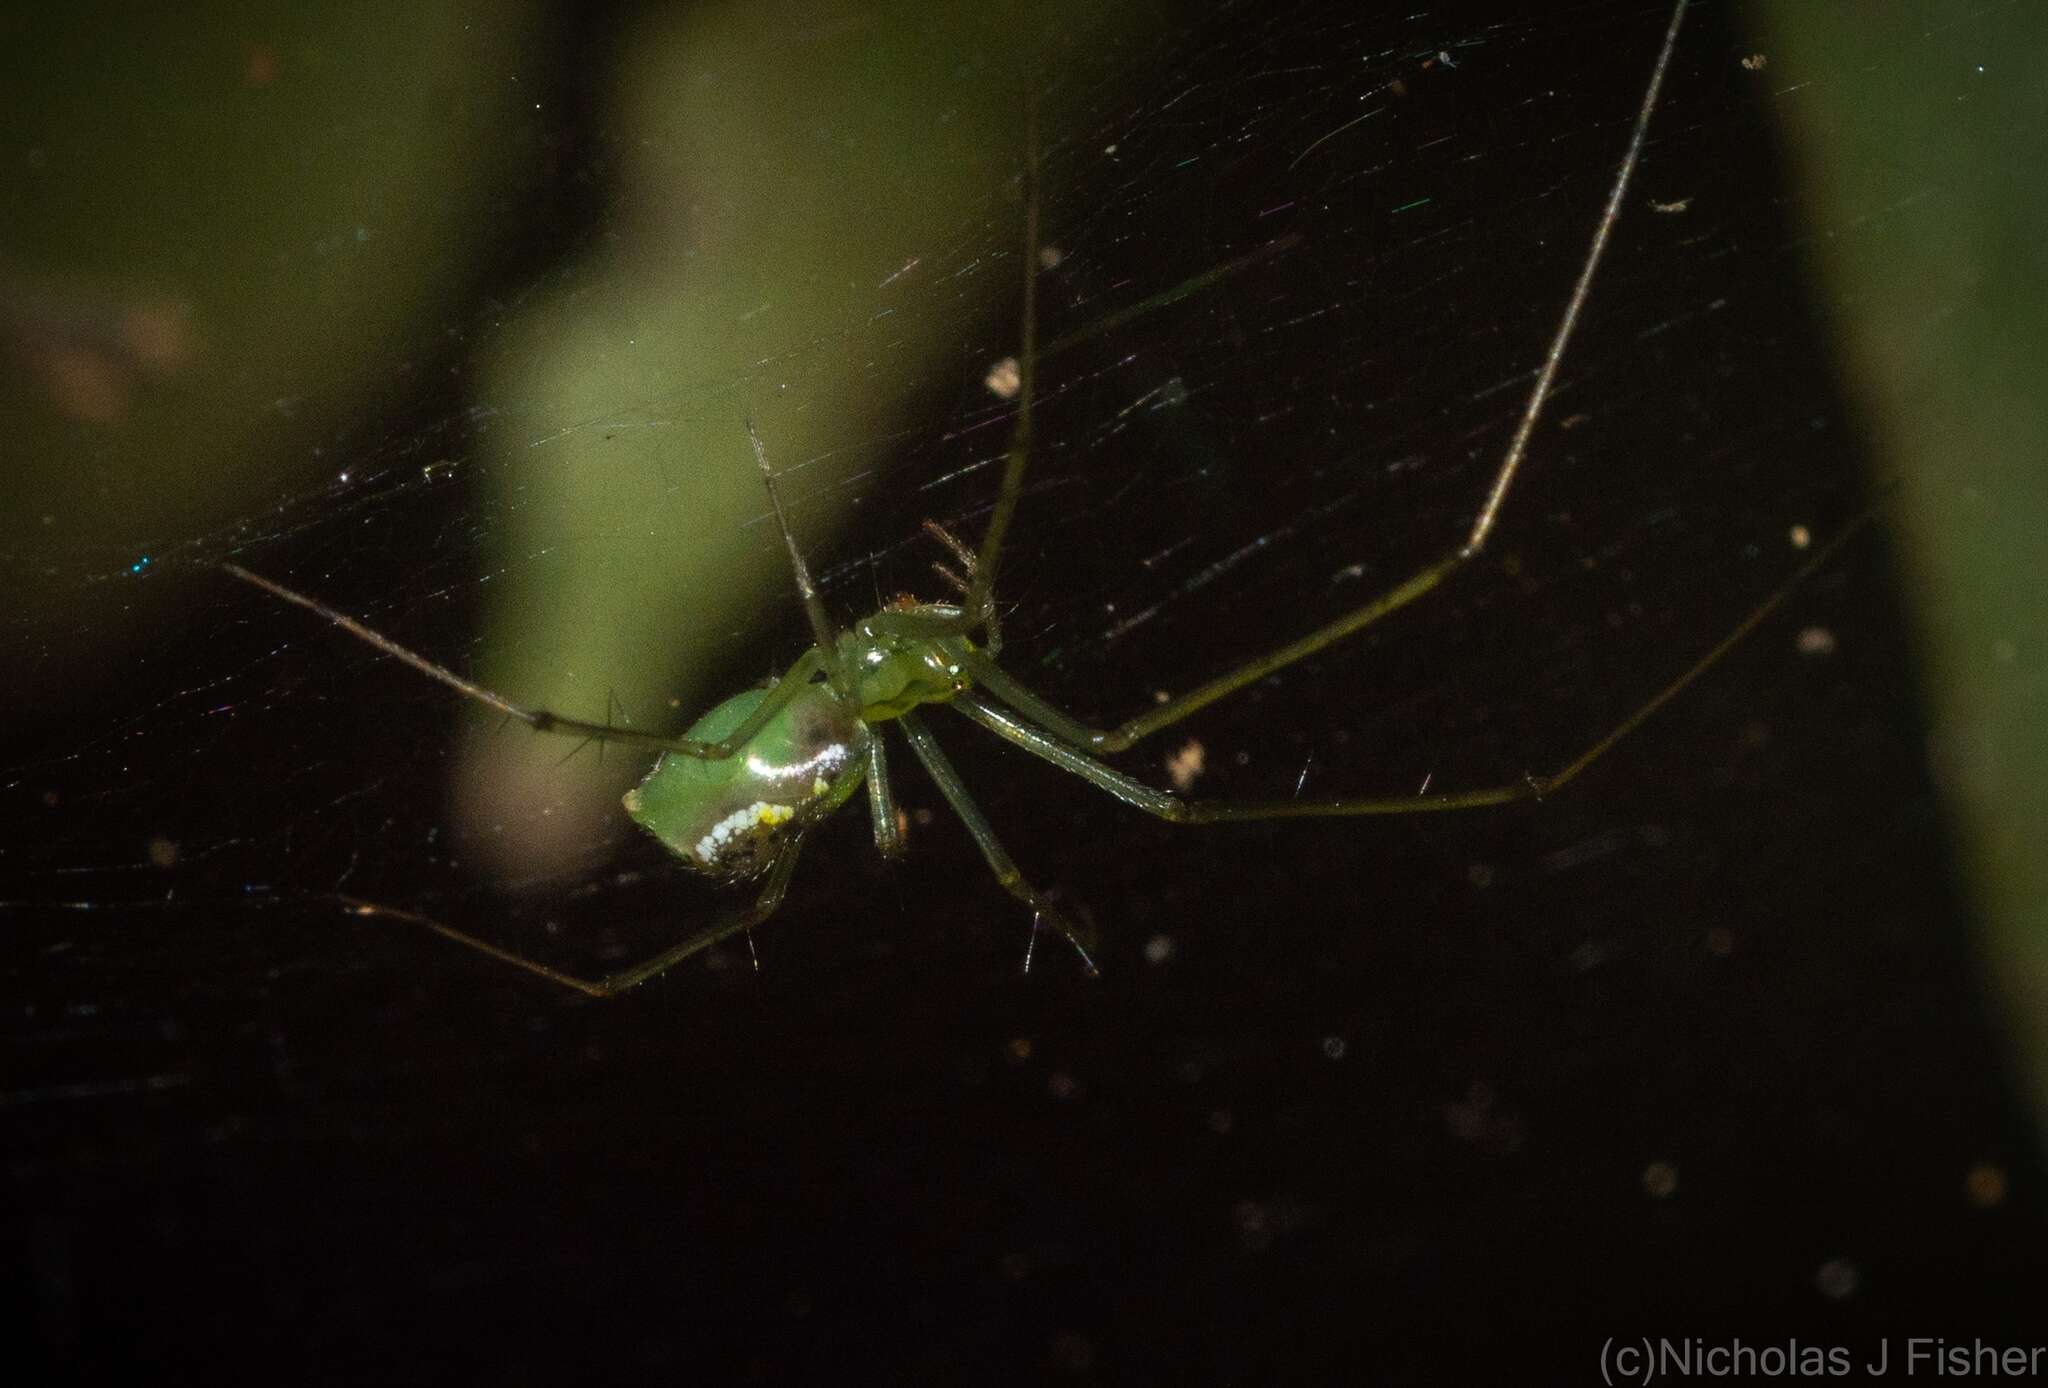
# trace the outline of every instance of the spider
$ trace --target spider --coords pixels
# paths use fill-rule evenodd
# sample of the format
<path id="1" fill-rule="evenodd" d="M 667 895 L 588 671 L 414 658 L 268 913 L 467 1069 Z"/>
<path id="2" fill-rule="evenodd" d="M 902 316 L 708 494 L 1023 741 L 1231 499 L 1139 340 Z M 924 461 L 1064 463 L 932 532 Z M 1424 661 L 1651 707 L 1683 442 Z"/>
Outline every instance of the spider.
<path id="1" fill-rule="evenodd" d="M 596 997 L 615 995 L 770 917 L 782 903 L 807 832 L 866 787 L 876 849 L 891 858 L 902 848 L 882 731 L 893 722 L 977 845 L 999 884 L 1068 941 L 1093 973 L 1082 929 L 1020 872 L 926 724 L 925 706 L 949 707 L 990 732 L 1138 809 L 1179 824 L 1452 811 L 1540 798 L 1562 787 L 1667 703 L 1768 616 L 1861 522 L 1854 522 L 1812 556 L 1723 639 L 1560 770 L 1478 789 L 1392 797 L 1341 796 L 1277 801 L 1196 801 L 1156 789 L 1100 760 L 1371 625 L 1436 589 L 1486 548 L 1544 409 L 1637 165 L 1688 1 L 1677 0 L 1606 203 L 1515 430 L 1470 529 L 1459 543 L 1410 577 L 1331 622 L 1109 728 L 1095 728 L 1060 710 L 1004 670 L 995 589 L 1005 540 L 1019 503 L 1031 451 L 1036 359 L 1036 275 L 1039 265 L 1036 139 L 1027 142 L 1022 328 L 1015 410 L 1000 488 L 979 543 L 972 549 L 932 522 L 926 527 L 952 554 L 960 571 L 938 566 L 957 590 L 957 601 L 929 603 L 903 598 L 843 628 L 828 615 L 790 528 L 766 449 L 751 421 L 745 425 L 813 641 L 777 681 L 722 701 L 677 738 L 527 708 L 426 658 L 319 600 L 232 562 L 221 565 L 230 575 L 302 608 L 473 700 L 535 729 L 654 749 L 660 757 L 624 799 L 626 813 L 690 868 L 726 884 L 764 880 L 754 903 L 639 964 L 591 980 L 571 975 L 420 914 L 345 898 L 355 913 L 405 920 L 556 983 Z"/>

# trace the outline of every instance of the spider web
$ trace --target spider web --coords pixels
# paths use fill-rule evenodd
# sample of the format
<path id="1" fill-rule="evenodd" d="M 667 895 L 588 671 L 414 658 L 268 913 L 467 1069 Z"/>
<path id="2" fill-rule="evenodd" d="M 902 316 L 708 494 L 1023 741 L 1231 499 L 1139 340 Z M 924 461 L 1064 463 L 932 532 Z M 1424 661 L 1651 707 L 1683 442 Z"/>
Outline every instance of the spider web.
<path id="1" fill-rule="evenodd" d="M 1083 717 L 1117 718 L 1330 617 L 1405 576 L 1460 535 L 1489 479 L 1592 230 L 1653 54 L 1660 20 L 1636 6 L 1450 8 L 1411 14 L 1310 5 L 1220 8 L 1171 33 L 1073 19 L 961 57 L 987 89 L 1024 70 L 950 215 L 909 243 L 882 233 L 860 249 L 861 285 L 754 356 L 666 373 L 627 351 L 663 310 L 609 324 L 599 372 L 553 394 L 535 384 L 541 337 L 585 306 L 646 292 L 649 225 L 715 213 L 662 207 L 633 173 L 635 139 L 578 66 L 530 70 L 546 119 L 515 119 L 498 186 L 470 178 L 361 229 L 386 256 L 461 246 L 433 311 L 302 368 L 291 402 L 265 401 L 243 481 L 71 540 L 86 494 L 53 470 L 22 506 L 57 537 L 18 534 L 5 559 L 40 596 L 7 619 L 34 700 L 6 778 L 17 825 L 1 869 L 10 906 L 312 908 L 344 894 L 506 927 L 513 942 L 642 938 L 641 922 L 718 908 L 610 809 L 637 768 L 617 749 L 529 748 L 544 768 L 474 800 L 479 746 L 525 739 L 321 624 L 232 584 L 207 566 L 228 556 L 334 603 L 432 658 L 562 712 L 678 729 L 715 697 L 784 667 L 804 640 L 739 428 L 746 413 L 789 419 L 798 448 L 771 449 L 829 604 L 848 618 L 903 590 L 942 597 L 924 518 L 977 534 L 1013 417 L 999 374 L 1017 344 L 1024 108 L 1041 121 L 1040 394 L 1032 473 L 1001 583 L 1010 668 Z M 1175 766 L 1200 792 L 1255 796 L 1487 784 L 1560 764 L 1728 627 L 1796 563 L 1792 527 L 1824 535 L 1847 509 L 1841 430 L 1820 377 L 1798 383 L 1755 347 L 1784 321 L 1791 240 L 1775 207 L 1766 133 L 1774 89 L 1707 9 L 1688 31 L 1622 226 L 1499 541 L 1483 569 L 1344 649 L 1303 664 L 1128 760 L 1158 782 Z M 941 725 L 1002 830 L 1042 877 L 1087 837 L 1098 876 L 1168 836 Z M 783 216 L 869 199 L 874 161 L 853 158 Z M 94 466 L 137 477 L 153 443 L 139 426 L 95 438 Z M 605 72 L 615 36 L 599 29 L 560 49 Z M 852 823 L 821 836 L 812 859 L 864 855 Z M 689 276 L 719 276 L 718 248 L 691 242 Z M 937 797 L 904 775 L 906 806 L 924 826 Z M 860 899 L 858 870 L 820 887 L 825 901 Z M 566 643 L 617 627 L 640 633 L 624 647 Z M 770 317 L 805 286 L 763 289 Z M 912 114 L 943 127 L 949 91 Z M 550 820 L 581 827 L 541 853 Z"/>
<path id="2" fill-rule="evenodd" d="M 1866 1344 L 1931 1311 L 1990 1344 L 2038 1323 L 2040 1188 L 1962 930 L 1882 544 L 1858 540 L 1723 662 L 1559 796 L 1502 812 L 1180 829 L 1145 818 L 935 710 L 929 721 L 1022 869 L 1103 936 L 1093 981 L 1030 930 L 896 742 L 907 860 L 878 863 L 858 805 L 816 830 L 773 922 L 660 980 L 598 1007 L 402 923 L 347 915 L 344 896 L 430 917 L 584 975 L 642 960 L 732 905 L 626 823 L 616 798 L 644 761 L 495 723 L 441 686 L 214 567 L 232 558 L 519 700 L 664 729 L 789 664 L 807 640 L 742 426 L 757 420 L 828 605 L 848 620 L 903 592 L 944 597 L 925 520 L 979 532 L 1014 416 L 1000 367 L 1019 345 L 1027 128 L 1040 149 L 1039 394 L 1032 470 L 1001 575 L 1006 669 L 1079 716 L 1115 720 L 1332 618 L 1435 558 L 1470 526 L 1580 266 L 1669 15 L 1662 1 L 975 6 L 748 2 L 714 6 L 301 6 L 263 33 L 186 8 L 42 6 L 0 45 L 20 196 L 0 204 L 0 328 L 10 348 L 0 622 L 0 921 L 10 971 L 5 1220 L 47 1378 L 223 1378 L 265 1351 L 341 1381 L 405 1381 L 447 1363 L 504 1379 L 846 1377 L 992 1382 L 1093 1366 L 1102 1382 L 1321 1380 L 1348 1346 L 1384 1381 L 1443 1381 L 1507 1343 L 1521 1378 L 1546 1346 L 1579 1374 L 1617 1327 Z M 1437 595 L 1134 748 L 1119 766 L 1214 797 L 1470 789 L 1561 766 L 1733 627 L 1861 506 L 1856 437 L 1808 281 L 1811 243 L 1944 242 L 1946 170 L 1890 166 L 1863 207 L 1799 231 L 1778 165 L 1778 119 L 1803 91 L 1986 93 L 1979 120 L 2038 132 L 2038 85 L 1985 35 L 2026 26 L 2018 5 L 1899 18 L 1914 64 L 1835 70 L 1760 38 L 1735 5 L 1693 4 L 1632 193 L 1491 550 Z M 1960 70 L 1979 46 L 2002 88 Z"/>

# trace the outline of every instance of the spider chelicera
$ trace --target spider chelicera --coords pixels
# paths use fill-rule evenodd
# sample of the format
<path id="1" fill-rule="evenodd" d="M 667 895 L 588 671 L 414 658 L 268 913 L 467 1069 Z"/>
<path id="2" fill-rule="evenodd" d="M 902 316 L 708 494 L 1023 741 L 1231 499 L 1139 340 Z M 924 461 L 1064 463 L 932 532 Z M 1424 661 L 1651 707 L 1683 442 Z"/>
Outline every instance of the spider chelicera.
<path id="1" fill-rule="evenodd" d="M 1038 255 L 1035 137 L 1026 159 L 1026 256 L 1015 412 L 1000 489 L 979 545 L 971 550 L 937 525 L 927 525 L 961 565 L 956 603 L 896 602 L 842 629 L 831 621 L 791 532 L 764 446 L 750 421 L 747 428 L 814 642 L 776 682 L 726 699 L 677 738 L 585 721 L 519 705 L 404 647 L 318 600 L 231 562 L 221 566 L 233 576 L 302 607 L 473 700 L 540 730 L 657 749 L 662 755 L 624 801 L 627 814 L 691 868 L 724 882 L 766 879 L 753 905 L 637 965 L 593 980 L 573 976 L 415 912 L 347 899 L 355 912 L 410 921 L 544 978 L 596 997 L 619 993 L 771 915 L 784 898 L 806 832 L 866 786 L 877 850 L 893 857 L 902 847 L 881 730 L 893 722 L 978 846 L 999 883 L 1071 943 L 1092 972 L 1080 927 L 1021 874 L 925 723 L 924 706 L 948 706 L 987 730 L 1143 811 L 1179 823 L 1419 813 L 1485 807 L 1544 796 L 1570 781 L 1687 686 L 1758 624 L 1861 523 L 1847 526 L 1721 641 L 1559 771 L 1486 788 L 1418 795 L 1249 801 L 1194 801 L 1155 789 L 1099 760 L 1378 621 L 1433 590 L 1485 549 L 1535 431 L 1635 170 L 1687 6 L 1677 1 L 1601 217 L 1511 439 L 1471 528 L 1457 545 L 1404 581 L 1335 620 L 1106 730 L 1092 727 L 1049 704 L 997 664 L 1002 642 L 994 593 L 1003 546 L 1020 498 L 1032 440 Z"/>

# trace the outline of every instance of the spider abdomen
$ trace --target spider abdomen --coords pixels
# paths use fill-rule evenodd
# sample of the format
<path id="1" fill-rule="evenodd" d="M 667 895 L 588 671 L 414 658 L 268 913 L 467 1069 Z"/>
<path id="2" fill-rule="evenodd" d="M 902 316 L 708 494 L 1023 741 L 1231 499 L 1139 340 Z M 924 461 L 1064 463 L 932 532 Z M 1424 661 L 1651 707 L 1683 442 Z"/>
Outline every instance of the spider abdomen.
<path id="1" fill-rule="evenodd" d="M 825 684 L 807 684 L 732 756 L 713 760 L 665 752 L 640 784 L 623 796 L 627 814 L 691 867 L 723 880 L 738 881 L 758 876 L 771 865 L 789 835 L 838 808 L 861 783 L 870 732 Z M 720 703 L 686 732 L 689 739 L 715 743 L 739 729 L 771 691 L 755 688 Z"/>

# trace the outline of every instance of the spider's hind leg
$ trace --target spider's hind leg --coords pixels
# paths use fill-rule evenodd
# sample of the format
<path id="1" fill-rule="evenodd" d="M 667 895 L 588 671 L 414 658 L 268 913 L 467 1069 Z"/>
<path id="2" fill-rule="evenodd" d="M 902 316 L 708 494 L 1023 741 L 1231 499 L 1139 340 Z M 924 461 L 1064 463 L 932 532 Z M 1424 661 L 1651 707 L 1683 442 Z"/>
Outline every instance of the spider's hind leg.
<path id="1" fill-rule="evenodd" d="M 564 987 L 597 998 L 610 997 L 639 985 L 716 943 L 761 924 L 780 907 L 796 864 L 801 834 L 791 837 L 773 862 L 763 891 L 750 906 L 711 926 L 699 930 L 676 945 L 639 964 L 591 980 L 559 970 L 520 953 L 501 947 L 421 913 L 345 896 L 337 898 L 350 913 L 360 917 L 381 917 L 424 927 L 446 939 Z"/>
<path id="2" fill-rule="evenodd" d="M 587 742 L 614 742 L 707 759 L 723 758 L 767 721 L 764 716 L 739 730 L 742 735 L 725 743 L 708 743 L 683 737 L 672 737 L 560 715 L 548 710 L 521 705 L 404 646 L 325 602 L 227 560 L 215 566 L 233 577 L 290 604 L 306 609 L 348 634 L 477 703 L 541 732 L 580 736 Z"/>

